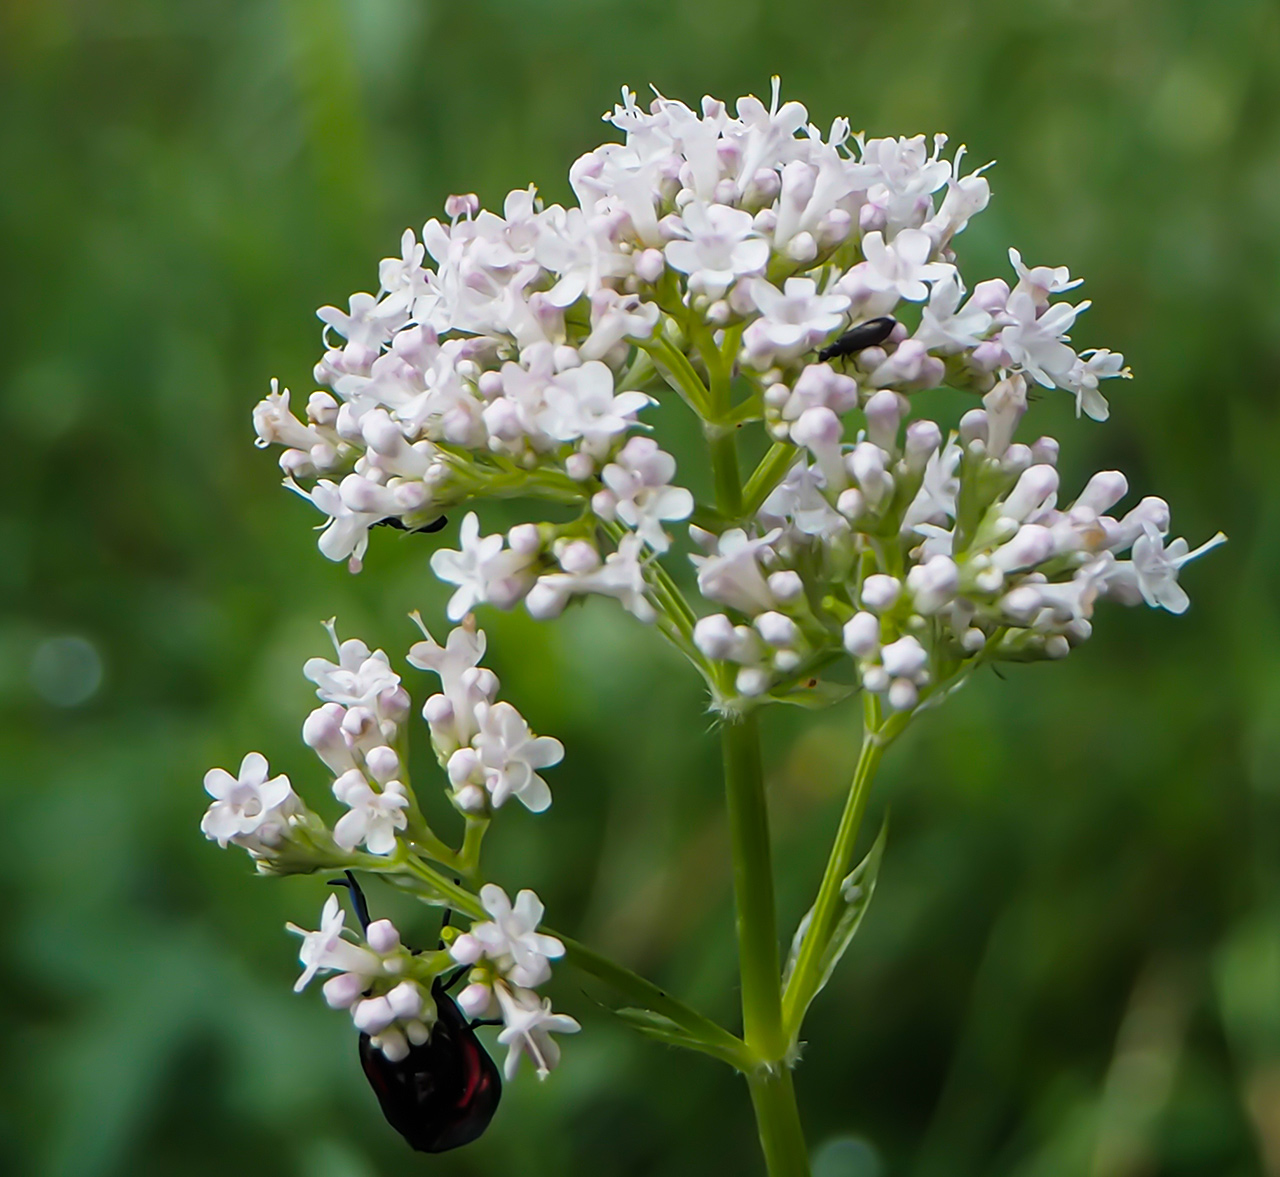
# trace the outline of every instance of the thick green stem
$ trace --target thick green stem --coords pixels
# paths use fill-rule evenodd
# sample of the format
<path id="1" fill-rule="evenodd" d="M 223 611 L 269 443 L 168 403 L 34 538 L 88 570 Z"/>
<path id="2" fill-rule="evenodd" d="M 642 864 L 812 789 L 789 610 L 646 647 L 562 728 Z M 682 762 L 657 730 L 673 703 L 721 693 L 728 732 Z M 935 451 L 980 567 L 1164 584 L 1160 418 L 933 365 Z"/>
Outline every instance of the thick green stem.
<path id="1" fill-rule="evenodd" d="M 783 1018 L 788 1041 L 793 1041 L 799 1033 L 807 1002 L 804 995 L 811 994 L 813 977 L 822 967 L 822 955 L 839 908 L 842 881 L 850 870 L 853 853 L 875 772 L 887 742 L 887 733 L 877 725 L 878 711 L 874 697 L 867 694 L 865 706 L 866 713 L 863 743 L 846 802 L 814 905 L 812 917 L 783 998 Z"/>
<path id="2" fill-rule="evenodd" d="M 769 1177 L 808 1177 L 810 1172 L 805 1141 L 798 1113 L 791 1072 L 784 1065 L 773 1071 L 761 1070 L 748 1077 L 748 1081 L 762 1149 L 765 1157 Z"/>
<path id="3" fill-rule="evenodd" d="M 717 507 L 720 512 L 731 519 L 735 519 L 742 513 L 742 493 L 735 432 L 723 432 L 709 441 Z"/>
<path id="4" fill-rule="evenodd" d="M 769 827 L 756 715 L 750 712 L 737 721 L 723 724 L 722 738 L 728 821 L 732 848 L 744 1037 L 749 1047 L 766 1063 L 778 1063 L 787 1053 L 781 1018 L 778 942 Z"/>

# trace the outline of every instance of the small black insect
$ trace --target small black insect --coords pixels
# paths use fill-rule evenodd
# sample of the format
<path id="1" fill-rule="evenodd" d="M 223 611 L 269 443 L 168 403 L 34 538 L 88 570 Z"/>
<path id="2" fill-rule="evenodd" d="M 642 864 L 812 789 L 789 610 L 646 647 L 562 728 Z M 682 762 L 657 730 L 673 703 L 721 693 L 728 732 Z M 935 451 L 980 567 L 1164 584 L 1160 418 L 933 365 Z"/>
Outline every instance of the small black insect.
<path id="1" fill-rule="evenodd" d="M 860 323 L 841 335 L 832 343 L 818 352 L 818 360 L 823 362 L 836 358 L 852 355 L 866 348 L 877 345 L 885 341 L 897 325 L 897 321 L 891 316 L 883 316 Z"/>
<path id="2" fill-rule="evenodd" d="M 446 516 L 442 515 L 423 526 L 412 528 L 406 526 L 402 520 L 394 516 L 389 516 L 376 521 L 372 526 L 383 526 L 388 527 L 411 534 L 422 534 L 438 532 L 446 526 L 448 521 Z"/>
<path id="3" fill-rule="evenodd" d="M 476 1036 L 473 1026 L 447 991 L 470 970 L 464 967 L 447 983 L 437 978 L 431 987 L 438 1014 L 427 1043 L 411 1047 L 408 1056 L 394 1063 L 362 1033 L 359 1039 L 360 1062 L 387 1120 L 417 1152 L 440 1153 L 471 1143 L 485 1132 L 502 1097 L 500 1071 Z M 368 924 L 368 911 L 363 894 L 349 871 L 345 880 L 333 880 L 333 884 L 347 887 L 362 927 Z"/>

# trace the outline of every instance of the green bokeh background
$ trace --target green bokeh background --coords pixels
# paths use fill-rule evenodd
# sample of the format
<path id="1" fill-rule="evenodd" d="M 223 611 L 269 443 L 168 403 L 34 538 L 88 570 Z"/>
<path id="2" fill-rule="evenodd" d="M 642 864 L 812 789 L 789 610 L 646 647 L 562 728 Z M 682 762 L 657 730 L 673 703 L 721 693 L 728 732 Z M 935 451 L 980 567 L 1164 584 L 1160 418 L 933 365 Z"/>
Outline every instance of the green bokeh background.
<path id="1" fill-rule="evenodd" d="M 1221 525 L 1232 543 L 1185 576 L 1195 604 L 1187 617 L 1103 609 L 1094 640 L 1066 663 L 982 677 L 893 748 L 874 805 L 894 812 L 881 886 L 855 947 L 813 1010 L 798 1088 L 821 1177 L 1247 1177 L 1280 1174 L 1280 428 L 1280 8 L 1266 0 L 856 0 L 462 0 L 5 0 L 0 9 L 0 402 L 8 455 L 0 504 L 0 825 L 5 891 L 0 948 L 0 1172 L 34 1177 L 749 1174 L 760 1172 L 744 1089 L 724 1068 L 629 1038 L 565 968 L 552 993 L 585 1024 L 551 1082 L 515 1081 L 488 1136 L 442 1159 L 413 1156 L 383 1124 L 357 1067 L 350 1024 L 291 987 L 296 946 L 281 924 L 314 920 L 325 889 L 314 878 L 264 882 L 198 836 L 202 771 L 258 747 L 314 798 L 326 783 L 297 736 L 311 696 L 298 668 L 324 646 L 323 617 L 401 656 L 413 607 L 440 624 L 444 596 L 426 572 L 431 539 L 378 535 L 364 574 L 354 578 L 315 552 L 311 508 L 280 490 L 274 460 L 250 445 L 249 411 L 273 374 L 305 394 L 320 340 L 312 309 L 374 283 L 376 262 L 458 190 L 492 203 L 533 179 L 549 199 L 566 199 L 568 163 L 605 136 L 599 117 L 624 82 L 686 99 L 767 92 L 773 71 L 823 126 L 841 112 L 872 134 L 948 131 L 993 169 L 994 203 L 958 243 L 969 280 L 1006 272 L 1005 247 L 1088 276 L 1077 343 L 1122 349 L 1138 377 L 1113 391 L 1111 423 L 1076 422 L 1060 393 L 1035 404 L 1028 428 L 1060 433 L 1067 485 L 1109 465 L 1172 502 L 1176 528 L 1197 543 Z M 503 812 L 491 855 L 501 881 L 538 888 L 557 922 L 729 1020 L 735 1007 L 731 910 L 714 742 L 693 677 L 637 623 L 602 603 L 540 628 L 520 616 L 484 619 L 506 695 L 569 748 L 547 817 Z M 849 706 L 814 716 L 772 715 L 766 729 L 784 936 L 809 902 L 857 742 Z M 422 941 L 434 936 L 432 917 L 380 888 L 370 898 Z M 104 676 L 93 686 L 68 634 L 91 642 Z"/>

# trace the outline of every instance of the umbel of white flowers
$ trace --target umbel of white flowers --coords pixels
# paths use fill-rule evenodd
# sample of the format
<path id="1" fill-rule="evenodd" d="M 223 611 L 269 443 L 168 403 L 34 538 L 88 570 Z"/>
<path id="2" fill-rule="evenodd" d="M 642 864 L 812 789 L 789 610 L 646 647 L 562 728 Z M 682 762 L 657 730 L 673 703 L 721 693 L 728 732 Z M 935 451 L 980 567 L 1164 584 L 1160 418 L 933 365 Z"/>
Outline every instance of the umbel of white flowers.
<path id="1" fill-rule="evenodd" d="M 247 849 L 263 873 L 287 873 L 366 865 L 424 843 L 431 854 L 434 839 L 394 748 L 411 708 L 409 696 L 386 654 L 357 639 L 339 641 L 333 621 L 327 623 L 338 661 L 312 657 L 303 667 L 322 703 L 303 723 L 302 736 L 332 775 L 332 794 L 346 809 L 331 828 L 296 795 L 286 775 L 270 778 L 267 760 L 256 751 L 246 755 L 236 776 L 218 767 L 207 772 L 204 785 L 213 800 L 201 824 L 207 838 Z M 544 907 L 532 890 L 522 890 L 513 905 L 502 888 L 486 883 L 479 898 L 488 916 L 435 952 L 411 953 L 389 920 L 375 920 L 359 935 L 347 929 L 336 895 L 327 899 L 317 932 L 288 925 L 301 938 L 299 992 L 319 973 L 335 973 L 322 987 L 328 1005 L 350 1011 L 354 1023 L 394 1062 L 428 1039 L 437 1010 L 430 994 L 433 980 L 460 964 L 471 969 L 457 1003 L 473 1018 L 497 1013 L 503 1020 L 509 1079 L 525 1053 L 543 1078 L 560 1057 L 550 1034 L 577 1031 L 575 1020 L 555 1013 L 534 991 L 551 977 L 550 961 L 564 955 L 561 941 L 537 931 Z M 423 709 L 454 806 L 472 821 L 486 823 L 512 795 L 539 813 L 550 805 L 550 791 L 536 770 L 558 764 L 564 752 L 560 741 L 535 735 L 510 703 L 495 701 L 499 683 L 493 672 L 479 665 L 485 649 L 485 633 L 467 625 L 453 630 L 442 648 L 427 634 L 409 650 L 409 664 L 438 675 L 442 691 L 428 698 Z"/>
<path id="2" fill-rule="evenodd" d="M 1129 482 L 1120 471 L 1100 471 L 1078 488 L 1061 488 L 1053 437 L 1017 440 L 1031 388 L 1060 389 L 1097 422 L 1109 416 L 1102 381 L 1130 375 L 1120 354 L 1071 342 L 1084 303 L 1066 267 L 1030 266 L 1010 248 L 1011 275 L 966 283 L 955 240 L 991 198 L 984 168 L 963 172 L 964 147 L 945 157 L 946 136 L 866 139 L 837 118 L 824 135 L 798 102 L 780 103 L 776 78 L 771 101 L 704 99 L 699 111 L 659 95 L 645 111 L 628 89 L 605 119 L 622 135 L 577 159 L 568 176 L 577 204 L 545 206 L 532 186 L 509 193 L 499 215 L 460 195 L 378 267 L 378 290 L 320 310 L 326 348 L 301 417 L 277 385 L 252 415 L 260 445 L 280 445 L 285 482 L 322 512 L 321 552 L 360 570 L 375 523 L 424 528 L 446 511 L 496 497 L 555 504 L 554 519 L 534 518 L 489 536 L 465 509 L 456 546 L 434 551 L 431 570 L 454 588 L 447 615 L 456 622 L 485 605 L 553 619 L 576 597 L 609 596 L 641 622 L 655 625 L 705 677 L 714 710 L 730 717 L 775 700 L 818 705 L 861 689 L 900 718 L 941 699 L 983 664 L 1062 658 L 1090 636 L 1099 601 L 1185 611 L 1182 566 L 1225 539 L 1220 533 L 1196 549 L 1170 535 L 1170 506 L 1152 495 L 1124 507 Z M 324 701 L 303 734 L 335 775 L 334 794 L 349 809 L 330 832 L 255 755 L 237 778 L 211 772 L 208 835 L 243 845 L 270 871 L 346 865 L 356 852 L 379 856 L 428 835 L 393 740 L 409 703 L 385 659 L 346 641 L 337 662 L 308 664 Z M 480 822 L 513 795 L 535 812 L 551 800 L 539 770 L 560 759 L 559 743 L 535 737 L 480 663 L 484 636 L 464 624 L 441 647 L 426 637 L 409 661 L 439 674 L 443 688 L 423 709 L 457 810 Z M 475 929 L 458 942 L 480 971 L 467 1004 L 499 1009 L 518 1046 L 545 1068 L 556 1054 L 538 1028 L 575 1029 L 530 996 L 537 956 Z M 716 504 L 697 504 L 645 417 L 657 398 L 683 399 L 719 458 Z M 953 430 L 913 415 L 913 394 L 944 386 L 968 402 Z M 390 989 L 372 1024 L 394 1052 L 426 1031 L 420 1005 L 389 1021 Z M 734 437 L 754 424 L 771 447 L 749 478 L 738 478 Z M 700 602 L 689 603 L 664 563 L 687 534 Z M 536 899 L 508 910 L 491 895 L 493 923 L 527 925 Z M 844 334 L 863 325 L 871 346 L 853 346 Z M 308 937 L 303 959 L 328 959 Z"/>

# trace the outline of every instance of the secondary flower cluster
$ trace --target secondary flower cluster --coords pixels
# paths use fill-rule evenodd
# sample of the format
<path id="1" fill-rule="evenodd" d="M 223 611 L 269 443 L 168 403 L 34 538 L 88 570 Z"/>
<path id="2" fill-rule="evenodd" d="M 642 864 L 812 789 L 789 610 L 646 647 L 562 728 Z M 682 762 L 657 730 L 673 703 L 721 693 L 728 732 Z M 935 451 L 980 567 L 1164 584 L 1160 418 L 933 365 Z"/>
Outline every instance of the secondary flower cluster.
<path id="1" fill-rule="evenodd" d="M 402 758 L 412 701 L 386 654 L 357 639 L 339 640 L 333 621 L 327 623 L 337 659 L 311 658 L 303 666 L 322 703 L 304 721 L 302 735 L 333 776 L 331 792 L 345 810 L 331 828 L 301 800 L 284 774 L 272 777 L 265 757 L 254 751 L 245 756 L 237 777 L 218 767 L 207 772 L 204 783 L 213 800 L 201 823 L 205 835 L 221 845 L 236 844 L 249 852 L 263 873 L 292 873 L 378 866 L 378 860 L 399 861 L 412 854 L 443 862 L 447 869 L 477 869 L 480 840 L 492 814 L 512 795 L 537 812 L 550 805 L 550 790 L 536 771 L 558 763 L 564 752 L 559 740 L 535 736 L 512 704 L 496 700 L 498 679 L 481 665 L 486 636 L 467 621 L 440 646 L 427 634 L 409 650 L 409 664 L 438 674 L 443 692 L 428 699 L 424 709 L 436 753 L 447 772 L 449 798 L 468 819 L 469 850 L 451 852 L 429 827 L 408 780 Z M 493 1007 L 505 1023 L 499 1040 L 508 1047 L 508 1075 L 526 1053 L 543 1076 L 559 1055 L 548 1034 L 578 1029 L 533 991 L 550 977 L 549 961 L 564 954 L 560 941 L 535 931 L 544 909 L 532 891 L 521 891 L 514 908 L 498 886 L 485 885 L 480 899 L 491 916 L 435 953 L 409 952 L 388 919 L 367 924 L 358 943 L 350 938 L 336 895 L 327 900 L 317 932 L 288 927 L 303 937 L 299 991 L 319 972 L 337 972 L 323 987 L 330 1006 L 350 1010 L 354 1023 L 394 1062 L 428 1039 L 437 1012 L 431 989 L 441 974 L 459 964 L 474 966 L 460 1005 L 474 1016 Z"/>
<path id="2" fill-rule="evenodd" d="M 865 427 L 851 447 L 844 444 L 841 420 L 830 408 L 811 404 L 797 419 L 791 434 L 807 448 L 761 506 L 752 531 L 694 532 L 707 554 L 695 557 L 700 593 L 734 611 L 701 618 L 693 640 L 706 657 L 736 665 L 736 691 L 751 697 L 817 671 L 844 650 L 853 657 L 860 687 L 881 696 L 894 711 L 909 710 L 980 661 L 1061 658 L 1091 634 L 1094 604 L 1103 598 L 1183 612 L 1189 601 L 1176 579 L 1182 565 L 1225 539 L 1221 533 L 1193 552 L 1181 538 L 1165 546 L 1171 512 L 1162 498 L 1146 497 L 1118 518 L 1109 513 L 1129 492 L 1121 472 L 1098 472 L 1069 504 L 1059 509 L 1058 444 L 1046 436 L 1028 446 L 1011 440 L 1026 407 L 1026 381 L 1014 373 L 997 384 L 946 440 L 936 422 L 918 419 L 901 428 L 910 404 L 900 392 L 878 390 L 864 404 Z"/>

